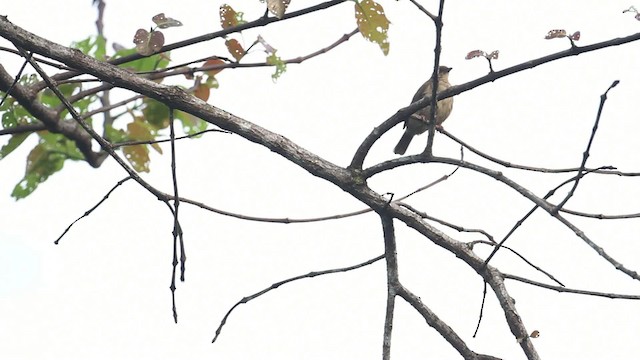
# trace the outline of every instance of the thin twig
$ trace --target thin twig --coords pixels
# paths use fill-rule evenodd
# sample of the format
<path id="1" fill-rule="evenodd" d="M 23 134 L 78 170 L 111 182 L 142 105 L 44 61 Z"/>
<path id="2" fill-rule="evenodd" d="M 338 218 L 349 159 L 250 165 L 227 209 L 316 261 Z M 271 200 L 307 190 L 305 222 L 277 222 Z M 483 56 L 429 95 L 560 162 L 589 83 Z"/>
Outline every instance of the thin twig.
<path id="1" fill-rule="evenodd" d="M 171 283 L 170 287 L 172 298 L 172 311 L 175 323 L 177 323 L 177 310 L 175 298 L 176 282 L 176 271 L 178 263 L 178 258 L 177 254 L 178 248 L 178 237 L 179 239 L 181 258 L 181 281 L 184 281 L 185 264 L 186 258 L 184 250 L 184 244 L 178 215 L 180 202 L 179 198 L 178 189 L 176 169 L 174 120 L 174 110 L 169 107 L 169 116 L 171 159 L 171 169 L 174 194 L 173 198 L 174 202 L 173 211 L 174 224 L 172 233 L 173 237 L 173 248 L 172 271 Z"/>
<path id="2" fill-rule="evenodd" d="M 555 282 L 560 286 L 566 286 L 561 282 L 554 276 L 540 267 L 534 264 L 525 257 L 518 252 L 508 246 L 502 245 L 502 248 L 507 250 L 514 254 L 528 265 L 546 276 L 551 280 Z M 469 246 L 473 247 L 476 243 L 485 244 L 494 247 L 497 245 L 494 241 L 493 243 L 481 240 L 477 240 L 468 243 Z"/>
<path id="3" fill-rule="evenodd" d="M 111 144 L 114 149 L 127 146 L 142 145 L 149 145 L 167 142 L 173 141 L 170 139 L 162 139 L 160 140 L 148 140 L 134 141 L 130 141 L 119 143 Z M 230 134 L 230 132 L 224 130 L 216 129 L 205 129 L 207 130 L 200 131 L 193 134 L 189 134 L 181 136 L 175 138 L 175 140 L 179 140 L 184 139 L 196 137 L 209 132 L 217 132 L 221 133 Z"/>
<path id="4" fill-rule="evenodd" d="M 429 126 L 427 145 L 422 155 L 429 157 L 433 154 L 432 149 L 435 136 L 437 103 L 438 99 L 437 97 L 439 81 L 439 72 L 441 49 L 441 43 L 443 22 L 442 20 L 445 0 L 440 0 L 438 12 L 438 16 L 432 19 L 435 25 L 435 34 L 436 32 L 434 55 L 434 68 L 432 74 L 432 92 L 430 95 L 431 100 L 430 109 L 430 118 L 432 120 Z"/>
<path id="5" fill-rule="evenodd" d="M 540 207 L 538 204 L 535 204 L 522 218 L 518 220 L 501 241 L 497 245 L 486 259 L 483 266 L 486 266 L 499 250 L 503 245 L 528 218 Z M 549 192 L 541 199 L 545 201 L 555 194 L 555 192 L 563 186 L 572 182 L 576 180 L 579 175 L 576 176 L 564 181 L 549 191 Z M 557 213 L 552 210 L 552 214 Z M 589 171 L 584 174 L 590 173 Z"/>
<path id="6" fill-rule="evenodd" d="M 117 182 L 108 192 L 98 203 L 88 210 L 81 216 L 71 223 L 63 232 L 53 243 L 57 245 L 59 242 L 75 223 L 83 218 L 88 216 L 95 210 L 104 202 L 105 202 L 112 192 L 116 190 L 116 188 L 123 184 L 125 182 L 131 179 L 131 176 L 127 176 L 127 177 Z"/>
<path id="7" fill-rule="evenodd" d="M 485 281 L 482 283 L 484 284 L 483 289 L 482 299 L 476 327 L 472 337 L 475 338 L 479 330 L 483 316 L 483 315 L 485 304 L 487 293 L 487 282 Z"/>
<path id="8" fill-rule="evenodd" d="M 552 290 L 563 293 L 572 293 L 576 294 L 600 297 L 604 297 L 614 299 L 621 299 L 640 300 L 640 295 L 617 294 L 615 293 L 607 293 L 575 289 L 568 288 L 561 286 L 557 286 L 546 284 L 529 279 L 514 275 L 503 273 L 504 279 L 510 279 L 518 281 L 539 287 Z"/>
<path id="9" fill-rule="evenodd" d="M 26 66 L 29 62 L 29 61 L 33 56 L 33 52 L 28 52 L 25 57 L 27 57 L 26 58 L 14 79 L 12 83 L 5 92 L 5 93 L 1 100 L 0 101 L 0 106 L 2 106 L 8 97 L 11 92 L 12 89 L 16 86 L 19 81 Z"/>
<path id="10" fill-rule="evenodd" d="M 327 270 L 310 272 L 307 274 L 297 276 L 277 282 L 262 290 L 249 296 L 243 298 L 234 304 L 226 313 L 215 332 L 215 335 L 212 341 L 213 344 L 220 335 L 222 328 L 226 323 L 228 318 L 235 308 L 242 304 L 245 304 L 265 294 L 266 293 L 276 289 L 285 284 L 305 278 L 312 278 L 318 276 L 354 270 L 374 263 L 385 258 L 384 254 L 359 264 L 347 267 Z"/>
<path id="11" fill-rule="evenodd" d="M 605 102 L 606 102 L 608 92 L 613 88 L 619 84 L 619 80 L 615 80 L 609 87 L 601 97 L 600 104 L 598 109 L 596 118 L 588 143 L 587 147 L 583 154 L 583 158 L 576 178 L 574 184 L 572 188 L 563 200 L 557 205 L 556 210 L 563 208 L 563 207 L 573 195 L 576 190 L 585 170 L 587 160 L 589 156 L 591 147 L 596 134 L 601 117 Z M 572 43 L 573 46 L 573 40 Z"/>

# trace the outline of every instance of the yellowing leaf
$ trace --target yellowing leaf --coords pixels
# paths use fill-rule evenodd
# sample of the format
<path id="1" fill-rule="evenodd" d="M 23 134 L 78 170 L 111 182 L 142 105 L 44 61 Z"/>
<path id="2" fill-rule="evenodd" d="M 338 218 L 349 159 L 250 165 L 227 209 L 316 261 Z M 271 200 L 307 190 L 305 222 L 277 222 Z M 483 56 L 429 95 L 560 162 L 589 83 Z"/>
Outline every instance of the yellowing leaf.
<path id="1" fill-rule="evenodd" d="M 146 145 L 133 145 L 131 146 L 127 146 L 123 148 L 123 152 L 126 158 L 132 166 L 137 172 L 150 172 L 149 165 L 150 161 L 149 156 L 149 152 Z"/>
<path id="2" fill-rule="evenodd" d="M 236 61 L 240 61 L 243 56 L 245 55 L 245 51 L 238 41 L 235 39 L 230 39 L 225 41 L 225 45 L 226 45 L 229 52 L 236 60 Z"/>
<path id="3" fill-rule="evenodd" d="M 139 172 L 149 172 L 149 162 L 150 164 L 149 152 L 147 145 L 142 144 L 136 145 L 124 146 L 122 150 L 126 158 L 135 170 Z M 135 118 L 133 122 L 127 124 L 127 135 L 128 139 L 136 141 L 149 141 L 154 139 L 154 137 L 150 130 L 149 126 L 144 121 L 139 118 Z M 161 149 L 157 144 L 153 144 L 155 150 L 161 153 Z"/>
<path id="4" fill-rule="evenodd" d="M 290 0 L 267 0 L 267 4 L 268 10 L 272 13 L 279 19 L 280 19 L 284 16 L 286 9 L 288 6 L 290 2 Z"/>
<path id="5" fill-rule="evenodd" d="M 387 55 L 389 51 L 389 43 L 387 35 L 390 23 L 386 17 L 382 6 L 372 0 L 364 0 L 355 3 L 355 15 L 360 33 L 368 40 L 377 43 L 380 47 L 384 55 Z"/>

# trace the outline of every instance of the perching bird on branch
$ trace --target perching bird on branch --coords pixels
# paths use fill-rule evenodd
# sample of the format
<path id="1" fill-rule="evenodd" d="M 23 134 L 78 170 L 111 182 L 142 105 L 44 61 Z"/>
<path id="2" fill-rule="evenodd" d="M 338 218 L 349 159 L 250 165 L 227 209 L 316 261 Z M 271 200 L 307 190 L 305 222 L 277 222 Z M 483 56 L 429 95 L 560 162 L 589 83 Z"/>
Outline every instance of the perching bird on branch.
<path id="1" fill-rule="evenodd" d="M 431 108 L 428 106 L 419 110 L 407 118 L 404 124 L 405 132 L 394 149 L 394 153 L 402 155 L 405 153 L 413 137 L 423 133 L 428 129 L 431 122 Z M 437 102 L 435 115 L 436 121 L 436 126 L 441 125 L 451 113 L 454 99 L 450 97 Z M 438 79 L 437 92 L 441 92 L 452 86 L 448 80 L 449 72 L 453 69 L 445 66 L 440 66 L 438 70 Z M 433 78 L 429 78 L 418 90 L 412 99 L 412 103 L 417 101 L 426 96 L 430 97 L 432 93 Z"/>

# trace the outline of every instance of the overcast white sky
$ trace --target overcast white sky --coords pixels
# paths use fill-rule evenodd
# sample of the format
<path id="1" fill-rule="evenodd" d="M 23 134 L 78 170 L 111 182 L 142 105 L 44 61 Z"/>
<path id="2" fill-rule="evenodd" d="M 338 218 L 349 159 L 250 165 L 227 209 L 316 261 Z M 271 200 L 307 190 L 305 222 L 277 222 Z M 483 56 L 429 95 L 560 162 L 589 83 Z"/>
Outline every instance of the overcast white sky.
<path id="1" fill-rule="evenodd" d="M 380 220 L 373 214 L 322 223 L 295 225 L 253 223 L 222 217 L 184 204 L 180 209 L 187 248 L 187 282 L 177 284 L 178 325 L 173 323 L 169 288 L 171 272 L 172 221 L 166 207 L 132 182 L 124 184 L 94 214 L 75 225 L 58 246 L 52 244 L 67 225 L 96 203 L 125 173 L 109 159 L 99 170 L 71 161 L 26 199 L 16 202 L 8 195 L 23 175 L 25 159 L 36 138 L 32 138 L 0 163 L 0 357 L 8 359 L 257 359 L 376 359 L 381 353 L 386 281 L 383 262 L 356 271 L 294 282 L 235 310 L 216 344 L 209 343 L 221 318 L 236 301 L 282 279 L 312 271 L 352 265 L 383 253 Z M 363 138 L 376 126 L 409 102 L 416 89 L 431 75 L 434 27 L 409 1 L 382 1 L 391 23 L 389 57 L 358 35 L 329 53 L 299 65 L 291 65 L 278 83 L 271 82 L 271 68 L 226 70 L 219 74 L 220 88 L 211 93 L 212 104 L 283 135 L 338 165 L 346 166 Z M 639 44 L 628 44 L 539 66 L 459 95 L 445 129 L 478 148 L 506 161 L 549 168 L 578 166 L 595 118 L 600 96 L 616 78 L 621 84 L 611 91 L 588 165 L 613 165 L 624 171 L 639 171 L 637 105 L 640 92 Z M 621 11 L 633 4 L 623 1 L 448 1 L 445 12 L 442 63 L 454 67 L 449 80 L 456 85 L 485 75 L 488 67 L 482 59 L 464 60 L 466 52 L 476 49 L 501 51 L 494 69 L 498 70 L 568 48 L 564 39 L 543 40 L 549 29 L 581 30 L 580 46 L 640 32 L 640 23 Z M 178 143 L 178 178 L 182 195 L 228 211 L 257 216 L 298 218 L 330 215 L 362 209 L 360 204 L 329 183 L 319 180 L 267 150 L 233 135 L 209 134 L 198 140 Z M 543 359 L 624 359 L 637 357 L 637 340 L 640 333 L 640 303 L 556 293 L 511 282 L 507 284 L 528 329 L 542 332 L 534 343 Z M 482 295 L 482 281 L 458 260 L 397 223 L 401 280 L 477 351 L 508 359 L 524 358 L 493 295 L 489 294 L 479 336 L 472 338 Z M 567 229 L 546 214 L 538 212 L 507 243 L 574 289 L 640 294 L 638 283 L 616 271 Z M 482 228 L 501 239 L 532 204 L 495 180 L 460 170 L 446 182 L 407 201 L 427 213 L 468 228 Z M 182 21 L 185 26 L 164 31 L 168 43 L 219 30 L 218 1 L 155 1 L 107 1 L 105 28 L 107 39 L 129 46 L 137 28 L 150 28 L 150 17 L 160 12 Z M 36 0 L 3 2 L 0 13 L 28 31 L 65 45 L 95 33 L 95 11 L 89 0 L 58 2 Z M 304 55 L 329 45 L 356 26 L 351 2 L 316 14 L 234 36 L 250 44 L 259 33 L 286 58 Z M 406 304 L 399 299 L 392 343 L 394 359 L 459 359 L 459 355 Z M 597 176 L 586 178 L 567 208 L 595 213 L 637 213 L 640 190 L 637 179 Z M 640 270 L 637 220 L 609 222 L 569 218 L 617 260 L 633 270 Z M 450 167 L 425 165 L 400 168 L 372 178 L 369 184 L 377 191 L 401 196 L 452 171 Z M 541 196 L 568 176 L 535 175 L 492 166 Z M 153 155 L 148 181 L 167 193 L 171 189 L 168 146 L 163 156 Z M 221 39 L 172 53 L 175 63 L 209 55 L 226 55 Z M 542 276 L 504 251 L 492 263 L 503 271 L 543 281 Z M 398 126 L 378 141 L 367 160 L 368 165 L 394 157 L 392 149 L 401 132 Z M 228 2 L 252 21 L 265 11 L 258 0 Z M 458 145 L 438 135 L 435 153 L 458 158 Z M 21 62 L 14 56 L 0 51 L 0 63 L 15 74 Z M 459 240 L 476 240 L 478 236 L 442 229 Z M 427 139 L 420 138 L 408 150 L 416 154 Z M 293 0 L 292 11 L 316 2 Z M 435 13 L 437 1 L 421 1 Z M 465 160 L 490 165 L 467 153 Z M 253 53 L 252 60 L 262 61 L 262 53 Z"/>

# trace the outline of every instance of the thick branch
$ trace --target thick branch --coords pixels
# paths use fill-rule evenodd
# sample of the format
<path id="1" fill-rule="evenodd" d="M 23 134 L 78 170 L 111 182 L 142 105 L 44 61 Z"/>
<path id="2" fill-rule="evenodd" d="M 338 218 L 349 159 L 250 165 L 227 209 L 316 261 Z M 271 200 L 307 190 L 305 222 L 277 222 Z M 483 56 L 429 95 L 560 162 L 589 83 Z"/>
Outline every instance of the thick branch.
<path id="1" fill-rule="evenodd" d="M 106 153 L 96 152 L 92 151 L 91 144 L 92 137 L 86 132 L 73 120 L 60 120 L 56 111 L 43 105 L 43 104 L 37 101 L 37 94 L 29 89 L 18 84 L 15 84 L 10 93 L 25 109 L 35 117 L 40 120 L 49 131 L 62 134 L 69 139 L 75 141 L 77 147 L 83 154 L 90 165 L 94 167 L 99 167 L 106 158 Z M 7 92 L 13 82 L 13 78 L 8 74 L 2 65 L 0 65 L 0 90 Z M 7 20 L 0 20 L 1 24 Z"/>

